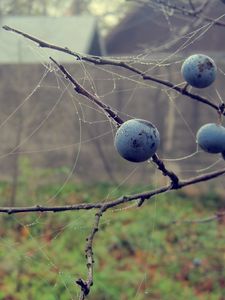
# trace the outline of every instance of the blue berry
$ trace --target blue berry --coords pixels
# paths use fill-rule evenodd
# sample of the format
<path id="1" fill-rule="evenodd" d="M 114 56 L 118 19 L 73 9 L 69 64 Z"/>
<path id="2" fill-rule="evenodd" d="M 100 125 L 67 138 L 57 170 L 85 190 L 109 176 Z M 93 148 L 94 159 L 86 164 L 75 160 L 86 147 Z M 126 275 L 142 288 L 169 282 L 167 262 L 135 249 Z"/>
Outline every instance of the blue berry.
<path id="1" fill-rule="evenodd" d="M 187 58 L 184 62 L 181 69 L 182 74 L 187 83 L 194 87 L 199 88 L 204 88 L 210 86 L 214 81 L 216 77 L 217 68 L 215 62 L 209 57 L 205 55 L 201 54 L 196 54 Z"/>
<path id="2" fill-rule="evenodd" d="M 125 122 L 120 126 L 116 133 L 115 138 L 115 142 L 114 140 L 115 147 L 121 156 L 125 159 L 132 162 L 142 162 L 147 160 L 153 156 L 157 149 L 159 145 L 160 139 L 159 133 L 156 127 L 151 123 L 145 120 L 139 119 L 133 119 Z"/>
<path id="3" fill-rule="evenodd" d="M 225 128 L 222 126 L 217 124 L 211 123 L 207 124 L 206 124 L 199 129 L 197 133 L 197 142 L 201 149 L 209 153 L 217 153 L 224 152 L 225 150 Z"/>

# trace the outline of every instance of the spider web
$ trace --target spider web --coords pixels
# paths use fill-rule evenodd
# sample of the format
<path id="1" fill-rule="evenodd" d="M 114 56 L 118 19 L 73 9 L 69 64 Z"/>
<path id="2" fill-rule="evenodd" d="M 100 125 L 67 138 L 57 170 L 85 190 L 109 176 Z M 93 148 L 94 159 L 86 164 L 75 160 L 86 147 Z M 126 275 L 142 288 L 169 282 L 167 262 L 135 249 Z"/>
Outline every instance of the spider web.
<path id="1" fill-rule="evenodd" d="M 29 162 L 22 181 L 29 182 L 30 188 L 24 195 L 18 191 L 18 205 L 62 205 L 69 200 L 62 197 L 68 183 L 85 181 L 89 185 L 93 179 L 97 182 L 112 180 L 115 186 L 108 188 L 101 200 L 105 202 L 120 195 L 126 185 L 142 183 L 141 189 L 148 189 L 150 180 L 154 182 L 154 186 L 160 186 L 163 180 L 150 161 L 144 164 L 136 165 L 121 161 L 114 149 L 113 140 L 116 130 L 101 110 L 86 99 L 76 94 L 71 86 L 62 76 L 57 68 L 50 63 L 44 63 L 46 57 L 44 49 L 38 49 L 27 41 L 28 50 L 40 57 L 41 66 L 38 70 L 39 78 L 34 85 L 29 84 L 25 89 L 25 95 L 19 96 L 19 103 L 13 104 L 10 109 L 5 108 L 3 120 L 0 125 L 1 138 L 4 142 L 8 131 L 13 131 L 12 139 L 16 140 L 16 133 L 19 120 L 22 118 L 22 133 L 18 143 L 2 148 L 0 158 L 3 166 L 12 163 L 13 158 L 17 156 Z M 224 163 L 219 156 L 211 157 L 198 149 L 195 140 L 196 130 L 184 108 L 182 99 L 172 90 L 141 79 L 137 76 L 115 67 L 91 65 L 78 60 L 68 67 L 77 80 L 93 94 L 98 96 L 103 102 L 112 106 L 124 119 L 143 118 L 152 121 L 162 132 L 162 143 L 163 149 L 159 149 L 161 159 L 176 169 L 179 176 L 188 177 L 193 174 L 206 172 Z M 83 253 L 85 237 L 88 235 L 93 222 L 93 213 L 89 211 L 76 213 L 72 212 L 61 215 L 56 228 L 51 227 L 51 223 L 57 216 L 47 216 L 40 214 L 26 217 L 22 216 L 15 216 L 10 220 L 4 220 L 18 231 L 18 240 L 13 241 L 1 236 L 1 252 L 6 253 L 4 259 L 9 262 L 13 256 L 19 265 L 18 273 L 12 276 L 16 282 L 28 264 L 41 264 L 45 271 L 51 274 L 51 280 L 46 280 L 45 276 L 37 278 L 43 283 L 50 285 L 54 300 L 61 286 L 69 299 L 78 299 L 79 291 L 73 280 L 82 276 L 81 272 L 85 272 L 85 259 L 83 259 L 84 268 L 72 273 L 71 268 L 76 262 L 76 257 L 65 263 L 63 256 L 55 257 L 54 250 L 63 235 L 74 237 L 71 248 L 77 247 Z M 152 49 L 146 49 L 134 56 L 121 57 L 115 58 L 128 62 L 133 66 L 139 65 L 148 74 L 152 74 L 162 79 L 168 79 L 180 86 L 185 85 L 179 73 L 183 57 L 179 56 L 182 50 L 188 47 L 206 34 L 213 24 L 202 25 L 180 37 L 182 44 L 176 51 L 166 57 L 151 57 Z M 107 228 L 119 215 L 127 213 L 137 206 L 134 204 L 114 209 L 107 214 L 107 219 L 101 222 L 101 227 Z M 149 277 L 146 269 L 139 283 L 133 299 L 139 299 L 140 294 L 151 295 L 148 285 Z M 47 182 L 57 184 L 57 188 L 41 197 L 34 197 L 33 203 L 26 201 L 32 194 L 32 190 L 37 191 L 45 186 Z M 222 102 L 221 86 L 212 87 L 208 98 L 215 103 Z M 176 144 L 179 124 L 182 124 L 182 137 L 192 146 L 187 149 Z M 152 235 L 155 230 L 155 221 L 157 217 L 157 196 L 153 202 L 155 209 L 149 221 Z M 173 31 L 170 21 L 172 11 L 162 10 L 169 27 Z M 203 113 L 207 112 L 208 120 L 216 122 L 218 117 L 204 108 Z M 224 71 L 221 66 L 218 73 L 224 81 Z M 68 221 L 67 215 L 74 215 L 74 221 Z M 72 203 L 86 199 L 78 199 L 73 195 Z M 31 242 L 26 246 L 21 246 L 25 240 Z M 151 251 L 151 237 L 147 249 Z M 26 81 L 27 77 L 22 74 L 22 82 Z M 15 289 L 21 292 L 18 282 Z M 57 172 L 50 172 L 49 168 L 54 168 Z M 163 127 L 162 116 L 165 118 Z M 42 173 L 42 168 L 48 171 Z M 3 269 L 9 267 L 3 264 Z M 187 104 L 190 110 L 191 104 Z"/>

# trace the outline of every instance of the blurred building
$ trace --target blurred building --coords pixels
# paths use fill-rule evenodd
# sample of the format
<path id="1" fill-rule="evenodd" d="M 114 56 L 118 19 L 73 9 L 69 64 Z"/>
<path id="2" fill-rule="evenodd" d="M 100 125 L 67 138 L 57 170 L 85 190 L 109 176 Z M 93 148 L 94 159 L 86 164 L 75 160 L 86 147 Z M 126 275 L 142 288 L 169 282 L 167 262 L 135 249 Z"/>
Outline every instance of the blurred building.
<path id="1" fill-rule="evenodd" d="M 19 16 L 1 17 L 0 20 L 2 26 L 7 25 L 27 33 L 51 44 L 54 44 L 62 47 L 66 47 L 79 53 L 95 55 L 104 55 L 104 47 L 99 33 L 97 21 L 93 16 L 81 16 L 54 17 L 44 16 Z M 49 56 L 52 55 L 56 59 L 64 63 L 69 63 L 74 61 L 74 57 L 67 54 L 54 51 L 50 49 L 44 49 L 40 55 L 40 51 L 35 51 L 36 44 L 18 35 L 10 33 L 1 29 L 0 32 L 0 64 L 29 63 L 41 63 L 49 61 Z M 33 52 L 28 50 L 29 47 L 34 48 Z"/>
<path id="2" fill-rule="evenodd" d="M 213 26 L 213 23 L 209 21 L 202 21 L 198 16 L 194 17 L 186 16 L 181 13 L 177 13 L 172 9 L 166 9 L 158 5 L 152 6 L 145 4 L 140 5 L 134 5 L 127 16 L 110 32 L 106 39 L 106 50 L 109 55 L 122 55 L 159 52 L 160 51 L 173 52 L 179 49 L 178 53 L 191 53 L 196 51 L 211 52 L 215 52 L 220 51 L 224 53 L 225 44 L 224 35 L 224 26 Z M 215 5 L 214 1 L 207 9 L 204 15 L 221 22 L 225 22 L 221 16 L 225 11 L 225 6 L 220 0 Z M 180 7 L 180 1 L 172 1 L 171 3 Z M 186 8 L 189 6 L 187 0 Z M 189 47 L 184 47 L 186 43 Z"/>

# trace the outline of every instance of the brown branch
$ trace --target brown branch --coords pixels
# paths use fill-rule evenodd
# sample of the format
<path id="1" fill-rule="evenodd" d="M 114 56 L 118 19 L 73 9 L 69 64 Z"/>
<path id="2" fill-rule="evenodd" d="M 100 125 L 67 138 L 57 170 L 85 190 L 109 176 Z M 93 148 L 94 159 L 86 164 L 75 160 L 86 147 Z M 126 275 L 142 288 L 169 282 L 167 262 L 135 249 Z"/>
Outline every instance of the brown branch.
<path id="1" fill-rule="evenodd" d="M 171 186 L 175 189 L 179 186 L 179 179 L 177 175 L 174 172 L 170 171 L 166 168 L 164 163 L 159 158 L 157 154 L 154 154 L 151 159 L 157 165 L 159 170 L 161 171 L 164 176 L 168 176 L 170 178 L 171 182 Z"/>
<path id="2" fill-rule="evenodd" d="M 11 214 L 23 213 L 42 212 L 54 212 L 52 213 L 68 211 L 80 210 L 84 210 L 97 209 L 102 207 L 103 206 L 99 203 L 93 204 L 82 203 L 80 204 L 71 205 L 57 206 L 45 206 L 39 205 L 28 207 L 0 207 L 0 213 L 6 213 L 10 215 Z"/>
<path id="3" fill-rule="evenodd" d="M 123 122 L 123 120 L 119 117 L 117 113 L 113 111 L 113 109 L 109 106 L 105 105 L 102 101 L 82 87 L 70 74 L 65 68 L 65 67 L 57 63 L 54 59 L 50 57 L 50 60 L 56 64 L 61 71 L 65 76 L 65 78 L 69 80 L 73 85 L 76 92 L 84 96 L 92 102 L 94 103 L 104 111 L 105 114 L 115 122 L 117 126 L 120 126 Z"/>
<path id="4" fill-rule="evenodd" d="M 86 254 L 87 264 L 88 276 L 86 281 L 82 280 L 84 279 L 79 278 L 76 282 L 81 288 L 81 292 L 79 300 L 83 300 L 89 294 L 91 286 L 93 285 L 93 270 L 94 262 L 93 245 L 93 241 L 95 236 L 99 229 L 100 218 L 101 218 L 103 214 L 106 209 L 103 204 L 101 209 L 95 215 L 95 221 L 94 225 L 90 234 L 86 240 L 87 241 L 86 246 L 85 252 Z"/>
<path id="5" fill-rule="evenodd" d="M 93 204 L 93 203 L 87 204 L 89 203 L 84 203 L 72 205 L 58 206 L 40 206 L 40 205 L 29 207 L 0 207 L 0 213 L 13 214 L 19 213 L 40 212 L 59 212 L 68 211 L 98 209 L 102 209 L 103 207 L 107 210 L 126 203 L 138 200 L 148 200 L 154 196 L 160 194 L 176 189 L 181 189 L 184 187 L 203 182 L 211 180 L 225 174 L 225 168 L 220 170 L 219 170 L 202 175 L 197 176 L 186 180 L 180 180 L 175 188 L 171 184 L 161 187 L 157 189 L 136 194 L 128 196 L 122 196 L 114 200 L 108 202 L 100 203 Z"/>
<path id="6" fill-rule="evenodd" d="M 214 221 L 218 221 L 224 218 L 225 216 L 225 212 L 219 212 L 213 215 L 202 219 L 186 220 L 176 220 L 171 222 L 170 225 L 177 224 L 175 225 L 180 224 L 178 225 L 183 224 L 195 224 L 208 223 Z"/>
<path id="7" fill-rule="evenodd" d="M 93 244 L 94 238 L 99 229 L 99 225 L 101 217 L 105 211 L 111 208 L 116 207 L 122 204 L 136 200 L 146 200 L 158 194 L 164 193 L 171 190 L 175 189 L 179 189 L 185 186 L 191 185 L 200 182 L 209 180 L 225 174 L 225 169 L 223 169 L 218 171 L 199 176 L 185 181 L 179 181 L 176 187 L 172 185 L 165 186 L 155 190 L 142 193 L 130 196 L 124 196 L 112 201 L 104 203 L 94 204 L 81 204 L 69 206 L 55 207 L 41 207 L 41 206 L 22 208 L 0 208 L 0 212 L 10 214 L 22 212 L 32 212 L 37 211 L 41 212 L 50 211 L 56 212 L 70 210 L 80 210 L 97 209 L 98 207 L 99 211 L 96 214 L 95 222 L 91 232 L 87 239 L 86 248 L 85 250 L 87 262 L 88 275 L 86 281 L 80 278 L 75 282 L 81 287 L 81 292 L 79 300 L 84 300 L 89 293 L 90 289 L 93 284 L 93 269 L 94 263 Z M 208 222 L 215 219 L 215 217 L 202 220 L 201 222 Z M 216 215 L 219 220 L 225 214 L 221 213 Z"/>
<path id="8" fill-rule="evenodd" d="M 144 80 L 148 80 L 165 86 L 169 88 L 174 90 L 180 94 L 188 97 L 193 100 L 200 102 L 209 106 L 217 111 L 219 110 L 219 107 L 206 98 L 196 94 L 193 94 L 187 91 L 183 90 L 183 88 L 179 87 L 175 84 L 171 82 L 159 79 L 146 74 L 142 71 L 134 67 L 123 61 L 119 60 L 113 60 L 100 57 L 96 56 L 86 56 L 76 52 L 69 50 L 71 49 L 61 47 L 47 43 L 39 39 L 28 34 L 13 28 L 5 25 L 2 28 L 8 31 L 10 31 L 20 35 L 38 44 L 40 47 L 52 49 L 61 52 L 74 56 L 77 60 L 81 60 L 98 65 L 109 65 L 123 68 L 130 71 L 135 74 L 140 76 L 140 78 Z M 223 114 L 225 115 L 225 111 Z"/>
<path id="9" fill-rule="evenodd" d="M 73 56 L 77 59 L 79 60 L 80 58 L 79 54 L 73 51 L 72 51 L 66 47 L 62 48 L 64 47 L 57 46 L 49 43 L 47 43 L 35 37 L 21 31 L 10 27 L 6 25 L 2 27 L 4 30 L 13 32 L 17 34 L 21 35 L 26 38 L 38 44 L 39 47 L 52 49 L 60 52 L 64 52 L 65 53 Z"/>
<path id="10" fill-rule="evenodd" d="M 151 159 L 157 166 L 160 171 L 162 172 L 163 176 L 165 176 L 169 177 L 171 181 L 171 185 L 167 188 L 170 189 L 175 189 L 179 188 L 179 179 L 177 175 L 174 172 L 170 171 L 166 168 L 164 163 L 159 158 L 157 154 L 154 154 Z M 139 207 L 144 203 L 145 199 L 142 198 L 139 202 L 138 204 L 138 208 Z"/>
<path id="11" fill-rule="evenodd" d="M 189 0 L 189 6 L 191 7 L 192 11 L 195 11 L 196 10 L 194 5 L 192 1 L 193 0 Z"/>

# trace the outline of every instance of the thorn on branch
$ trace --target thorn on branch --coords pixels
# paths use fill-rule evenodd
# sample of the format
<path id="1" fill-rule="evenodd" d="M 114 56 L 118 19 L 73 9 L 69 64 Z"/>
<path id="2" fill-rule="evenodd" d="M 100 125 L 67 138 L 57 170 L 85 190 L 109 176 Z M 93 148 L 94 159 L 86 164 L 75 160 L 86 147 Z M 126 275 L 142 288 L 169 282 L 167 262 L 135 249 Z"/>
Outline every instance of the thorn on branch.
<path id="1" fill-rule="evenodd" d="M 37 211 L 44 212 L 44 208 L 42 206 L 38 205 L 36 205 L 36 208 L 39 210 Z"/>
<path id="2" fill-rule="evenodd" d="M 44 42 L 40 41 L 38 45 L 38 46 L 42 48 L 46 47 L 46 44 Z"/>
<path id="3" fill-rule="evenodd" d="M 126 201 L 130 198 L 124 195 L 122 200 L 125 202 L 128 202 Z"/>
<path id="4" fill-rule="evenodd" d="M 137 207 L 140 207 L 144 204 L 145 198 L 141 198 L 138 203 Z"/>
<path id="5" fill-rule="evenodd" d="M 87 296 L 89 294 L 90 290 L 87 283 L 80 278 L 77 280 L 76 279 L 76 284 L 78 284 L 81 288 L 81 289 L 85 296 Z"/>
<path id="6" fill-rule="evenodd" d="M 189 85 L 187 82 L 184 87 L 181 89 L 181 93 L 184 94 L 186 92 Z"/>
<path id="7" fill-rule="evenodd" d="M 179 179 L 177 175 L 173 172 L 168 170 L 165 166 L 162 160 L 160 160 L 156 153 L 152 157 L 152 161 L 157 165 L 158 169 L 162 172 L 163 176 L 168 176 L 170 178 L 171 182 L 171 189 L 178 189 L 179 187 Z"/>
<path id="8" fill-rule="evenodd" d="M 11 28 L 9 26 L 5 25 L 1 27 L 3 28 L 3 29 L 7 31 L 11 31 Z"/>
<path id="9" fill-rule="evenodd" d="M 224 114 L 225 110 L 225 103 L 221 103 L 223 104 L 220 104 L 218 110 L 221 115 Z"/>

